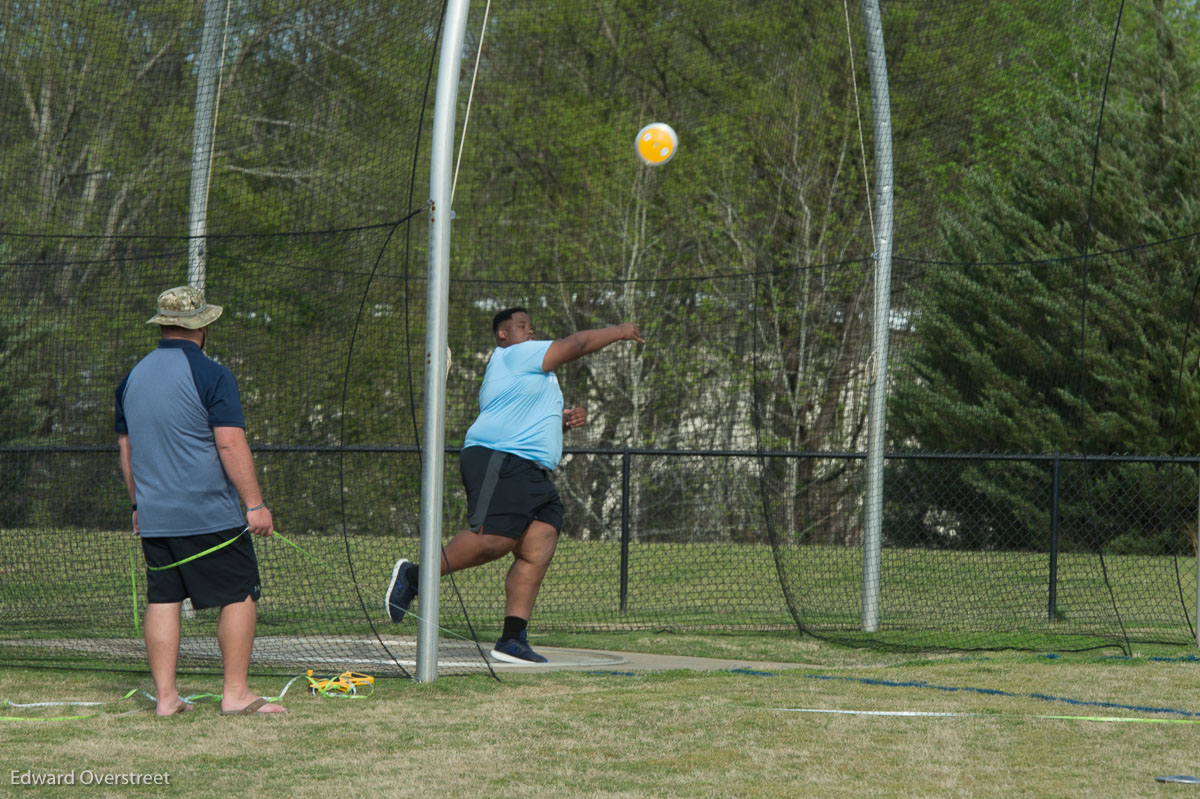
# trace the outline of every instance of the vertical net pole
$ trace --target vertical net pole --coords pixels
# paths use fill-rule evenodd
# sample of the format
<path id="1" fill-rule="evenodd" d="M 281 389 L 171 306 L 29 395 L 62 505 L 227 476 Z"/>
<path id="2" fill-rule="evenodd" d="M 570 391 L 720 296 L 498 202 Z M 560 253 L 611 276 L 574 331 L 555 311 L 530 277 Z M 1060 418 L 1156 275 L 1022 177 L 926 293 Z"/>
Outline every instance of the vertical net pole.
<path id="1" fill-rule="evenodd" d="M 429 239 L 424 400 L 424 417 L 420 520 L 420 565 L 418 592 L 419 605 L 416 678 L 420 682 L 433 682 L 437 676 L 438 632 L 444 462 L 444 440 L 447 364 L 447 339 L 451 205 L 455 119 L 460 66 L 470 0 L 448 0 L 439 60 L 431 145 Z"/>
<path id="2" fill-rule="evenodd" d="M 228 5 L 217 0 L 206 0 L 201 44 L 196 63 L 197 79 L 189 201 L 188 284 L 201 290 L 205 288 L 206 270 L 207 205 L 217 91 L 219 36 L 218 29 L 222 22 L 222 10 Z"/>
<path id="3" fill-rule="evenodd" d="M 868 66 L 871 90 L 875 157 L 876 203 L 879 219 L 875 242 L 876 271 L 868 416 L 868 443 L 864 516 L 861 628 L 866 632 L 876 632 L 878 628 L 881 584 L 881 569 L 884 438 L 886 415 L 888 336 L 889 332 L 893 213 L 893 162 L 889 91 L 882 24 L 878 0 L 862 0 Z"/>

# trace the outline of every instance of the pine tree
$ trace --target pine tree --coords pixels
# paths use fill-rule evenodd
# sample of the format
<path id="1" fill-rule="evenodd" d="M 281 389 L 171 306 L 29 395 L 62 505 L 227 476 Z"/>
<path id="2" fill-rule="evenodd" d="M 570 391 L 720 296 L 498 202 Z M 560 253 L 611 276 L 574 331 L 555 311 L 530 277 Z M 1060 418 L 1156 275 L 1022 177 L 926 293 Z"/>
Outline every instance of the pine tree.
<path id="1" fill-rule="evenodd" d="M 1025 168 L 1003 183 L 981 168 L 968 173 L 964 186 L 968 198 L 941 218 L 939 250 L 912 295 L 912 344 L 898 359 L 888 426 L 895 447 L 925 451 L 1193 454 L 1200 448 L 1200 397 L 1195 376 L 1197 339 L 1195 238 L 1187 236 L 1200 228 L 1200 164 L 1195 147 L 1200 111 L 1197 26 L 1181 4 L 1159 0 L 1154 7 L 1131 9 L 1123 25 L 1109 85 L 1093 194 L 1091 175 L 1096 129 L 1094 112 L 1062 91 L 1033 129 Z M 947 546 L 1039 548 L 1048 535 L 1048 468 L 1031 462 L 960 461 L 947 464 L 906 461 L 894 466 L 889 532 L 897 542 Z M 1132 464 L 1087 463 L 1064 471 L 1066 545 L 1158 552 L 1179 543 L 1177 525 L 1194 495 L 1194 473 Z"/>

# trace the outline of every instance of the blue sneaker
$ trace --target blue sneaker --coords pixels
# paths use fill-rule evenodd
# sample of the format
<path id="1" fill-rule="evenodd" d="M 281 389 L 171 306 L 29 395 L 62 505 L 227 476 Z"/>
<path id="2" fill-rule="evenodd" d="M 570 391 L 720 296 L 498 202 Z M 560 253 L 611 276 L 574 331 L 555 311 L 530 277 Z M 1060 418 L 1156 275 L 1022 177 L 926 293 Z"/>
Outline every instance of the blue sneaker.
<path id="1" fill-rule="evenodd" d="M 527 633 L 523 630 L 516 639 L 499 639 L 491 653 L 492 657 L 501 661 L 513 663 L 547 663 L 548 659 L 536 653 L 527 642 Z"/>
<path id="2" fill-rule="evenodd" d="M 393 623 L 398 623 L 403 620 L 417 594 L 417 589 L 409 579 L 409 570 L 417 568 L 416 564 L 411 563 L 405 559 L 400 559 L 395 564 L 385 598 L 387 614 Z"/>

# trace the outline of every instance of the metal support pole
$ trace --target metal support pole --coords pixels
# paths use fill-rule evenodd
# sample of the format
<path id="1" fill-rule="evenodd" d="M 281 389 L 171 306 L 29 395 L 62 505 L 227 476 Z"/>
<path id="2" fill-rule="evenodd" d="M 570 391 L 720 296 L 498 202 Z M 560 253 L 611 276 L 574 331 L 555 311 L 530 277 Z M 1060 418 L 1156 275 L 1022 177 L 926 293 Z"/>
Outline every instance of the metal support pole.
<path id="1" fill-rule="evenodd" d="M 1197 647 L 1200 647 L 1200 494 L 1198 494 L 1197 519 L 1197 543 L 1195 549 L 1197 574 L 1196 589 L 1196 599 L 1195 612 L 1193 615 L 1193 622 L 1195 630 L 1196 642 Z M 1198 472 L 1198 486 L 1200 486 L 1200 472 Z"/>
<path id="2" fill-rule="evenodd" d="M 197 85 L 195 103 L 192 158 L 189 199 L 188 285 L 204 290 L 206 279 L 207 205 L 213 147 L 214 122 L 217 101 L 222 15 L 228 8 L 228 0 L 206 0 L 200 49 L 196 61 Z"/>
<path id="3" fill-rule="evenodd" d="M 864 519 L 861 627 L 865 632 L 877 632 L 880 612 L 883 484 L 890 308 L 893 212 L 893 161 L 889 90 L 882 24 L 878 0 L 861 0 L 871 89 L 875 164 L 875 186 L 878 227 L 875 236 L 875 285 L 870 383 L 868 405 L 868 438 Z"/>
<path id="4" fill-rule="evenodd" d="M 1055 456 L 1052 465 L 1051 529 L 1049 576 L 1048 622 L 1053 623 L 1057 620 L 1057 580 L 1059 549 L 1060 515 L 1061 463 L 1059 458 Z"/>
<path id="5" fill-rule="evenodd" d="M 620 546 L 620 574 L 619 609 L 623 614 L 627 609 L 630 534 L 631 476 L 631 454 L 627 448 L 622 455 L 621 533 Z"/>
<path id="6" fill-rule="evenodd" d="M 437 679 L 438 634 L 444 464 L 445 383 L 447 375 L 447 341 L 451 200 L 455 121 L 459 77 L 469 0 L 447 0 L 436 87 L 431 154 L 428 273 L 424 397 L 424 417 L 420 519 L 419 602 L 416 678 L 419 682 L 431 682 Z"/>

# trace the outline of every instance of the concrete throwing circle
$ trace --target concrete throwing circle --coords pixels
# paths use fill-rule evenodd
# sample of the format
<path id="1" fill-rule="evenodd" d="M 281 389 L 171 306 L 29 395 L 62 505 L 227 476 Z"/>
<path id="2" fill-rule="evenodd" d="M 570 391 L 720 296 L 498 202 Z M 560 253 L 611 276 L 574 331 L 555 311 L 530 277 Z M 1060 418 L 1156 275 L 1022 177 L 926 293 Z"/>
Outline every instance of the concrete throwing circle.
<path id="1" fill-rule="evenodd" d="M 582 667 L 587 668 L 602 668 L 620 665 L 626 662 L 625 658 L 617 654 L 564 649 L 546 648 L 539 647 L 536 651 L 547 659 L 547 663 L 515 663 L 499 660 L 492 656 L 489 649 L 485 648 L 489 662 L 493 668 L 503 670 L 527 670 L 531 668 L 547 670 Z"/>

